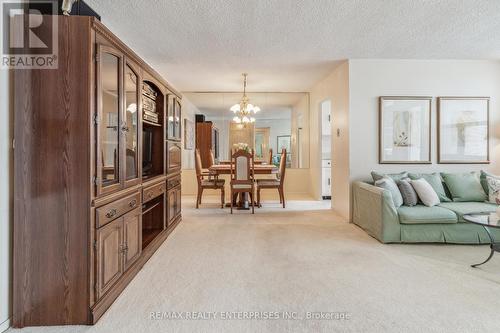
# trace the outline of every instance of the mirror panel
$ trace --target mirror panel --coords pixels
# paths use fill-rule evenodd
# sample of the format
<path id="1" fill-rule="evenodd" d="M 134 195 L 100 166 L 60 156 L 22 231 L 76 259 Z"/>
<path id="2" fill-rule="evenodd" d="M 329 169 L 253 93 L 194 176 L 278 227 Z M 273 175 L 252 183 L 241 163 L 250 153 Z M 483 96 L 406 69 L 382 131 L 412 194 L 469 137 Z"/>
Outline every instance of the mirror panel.
<path id="1" fill-rule="evenodd" d="M 212 121 L 217 129 L 219 138 L 219 160 L 226 161 L 230 159 L 230 153 L 232 145 L 242 140 L 255 150 L 257 160 L 278 165 L 281 149 L 287 148 L 287 168 L 309 168 L 309 93 L 247 93 L 251 104 L 259 106 L 261 110 L 253 115 L 255 122 L 244 126 L 233 122 L 234 113 L 230 109 L 234 104 L 238 104 L 242 97 L 242 93 L 185 93 L 186 98 L 198 108 L 200 114 L 205 115 L 205 121 Z M 270 154 L 272 148 L 272 161 Z"/>

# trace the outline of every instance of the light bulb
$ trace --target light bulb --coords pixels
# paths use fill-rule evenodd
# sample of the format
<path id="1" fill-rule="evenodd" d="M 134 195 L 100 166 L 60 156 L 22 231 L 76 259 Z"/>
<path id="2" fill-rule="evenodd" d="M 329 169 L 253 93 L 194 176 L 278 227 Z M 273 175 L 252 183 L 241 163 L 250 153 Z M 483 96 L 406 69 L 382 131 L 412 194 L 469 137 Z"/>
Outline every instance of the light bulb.
<path id="1" fill-rule="evenodd" d="M 135 113 L 137 110 L 137 105 L 136 103 L 132 103 L 127 107 L 127 111 L 131 113 Z"/>
<path id="2" fill-rule="evenodd" d="M 255 122 L 255 118 L 251 117 L 250 120 L 251 123 L 254 123 Z"/>
<path id="3" fill-rule="evenodd" d="M 232 111 L 235 113 L 240 111 L 240 105 L 238 104 L 233 105 L 230 109 Z"/>
<path id="4" fill-rule="evenodd" d="M 242 119 L 243 123 L 247 123 L 251 120 L 246 116 L 244 116 Z"/>
<path id="5" fill-rule="evenodd" d="M 241 119 L 238 117 L 234 117 L 233 120 L 235 123 L 241 123 Z"/>
<path id="6" fill-rule="evenodd" d="M 261 111 L 260 107 L 256 106 L 255 106 L 253 110 L 255 114 L 256 113 L 258 112 Z"/>

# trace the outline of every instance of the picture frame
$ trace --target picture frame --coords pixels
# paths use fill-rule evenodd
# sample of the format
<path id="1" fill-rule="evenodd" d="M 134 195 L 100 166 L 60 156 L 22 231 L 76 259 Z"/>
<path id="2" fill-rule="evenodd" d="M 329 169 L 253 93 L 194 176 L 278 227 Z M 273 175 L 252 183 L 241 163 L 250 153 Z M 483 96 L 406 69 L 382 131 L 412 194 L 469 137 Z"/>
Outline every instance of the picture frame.
<path id="1" fill-rule="evenodd" d="M 194 123 L 188 119 L 186 117 L 184 120 L 184 149 L 189 150 L 195 149 L 194 148 Z"/>
<path id="2" fill-rule="evenodd" d="M 287 149 L 286 150 L 286 166 L 289 167 L 291 166 L 291 135 L 280 135 L 282 136 L 277 136 L 277 147 L 276 145 L 277 150 L 276 154 L 280 155 L 283 148 Z"/>
<path id="3" fill-rule="evenodd" d="M 438 164 L 490 164 L 490 143 L 489 138 L 490 132 L 489 119 L 490 97 L 438 97 L 438 119 L 437 123 L 438 135 L 437 143 L 438 159 Z"/>
<path id="4" fill-rule="evenodd" d="M 432 97 L 426 96 L 379 96 L 379 164 L 431 164 L 431 152 L 432 148 L 431 139 Z"/>

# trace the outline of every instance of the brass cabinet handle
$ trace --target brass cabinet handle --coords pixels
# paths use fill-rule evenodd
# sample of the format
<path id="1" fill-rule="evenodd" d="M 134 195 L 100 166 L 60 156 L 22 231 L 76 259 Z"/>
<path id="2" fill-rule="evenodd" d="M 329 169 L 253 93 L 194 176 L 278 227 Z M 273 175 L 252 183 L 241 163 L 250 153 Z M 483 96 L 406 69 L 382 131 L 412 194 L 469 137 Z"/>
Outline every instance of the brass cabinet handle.
<path id="1" fill-rule="evenodd" d="M 122 252 L 120 253 L 125 254 L 128 250 L 128 245 L 121 245 L 120 248 L 119 252 Z"/>
<path id="2" fill-rule="evenodd" d="M 106 217 L 109 218 L 111 218 L 116 215 L 117 212 L 116 209 L 114 209 L 110 210 L 107 214 L 106 212 Z"/>
<path id="3" fill-rule="evenodd" d="M 136 203 L 137 205 L 137 201 L 138 200 L 134 199 L 133 200 L 129 202 L 129 207 L 135 207 Z"/>
<path id="4" fill-rule="evenodd" d="M 150 191 L 147 195 L 148 198 L 152 198 L 153 197 L 153 193 L 151 192 Z"/>

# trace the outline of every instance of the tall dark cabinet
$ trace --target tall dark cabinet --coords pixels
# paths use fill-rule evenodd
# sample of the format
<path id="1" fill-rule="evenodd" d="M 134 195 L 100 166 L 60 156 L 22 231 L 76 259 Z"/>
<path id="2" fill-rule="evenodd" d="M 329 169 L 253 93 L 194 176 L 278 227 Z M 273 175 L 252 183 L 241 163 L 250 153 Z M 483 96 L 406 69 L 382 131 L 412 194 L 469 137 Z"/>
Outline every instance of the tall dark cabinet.
<path id="1" fill-rule="evenodd" d="M 16 70 L 13 75 L 15 108 L 13 266 L 13 322 L 14 327 L 78 324 L 93 324 L 99 319 L 181 220 L 181 133 L 181 95 L 102 24 L 94 18 L 59 16 L 58 68 L 49 70 Z"/>
<path id="2" fill-rule="evenodd" d="M 214 159 L 219 159 L 219 132 L 217 128 L 210 122 L 196 122 L 196 148 L 199 149 L 203 169 L 204 168 L 209 168 L 211 165 L 211 158 L 210 154 L 213 154 Z"/>

